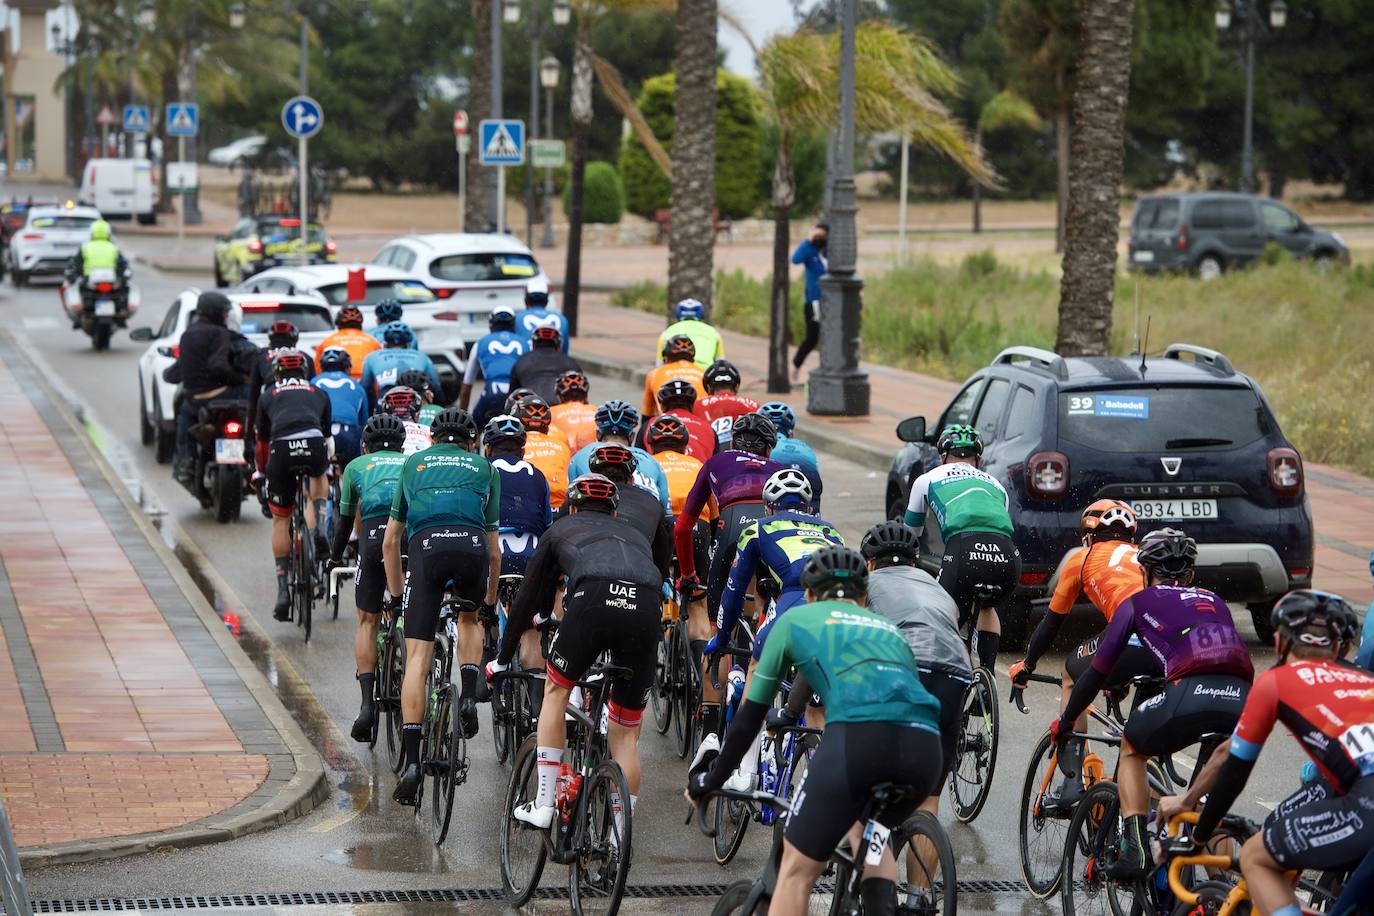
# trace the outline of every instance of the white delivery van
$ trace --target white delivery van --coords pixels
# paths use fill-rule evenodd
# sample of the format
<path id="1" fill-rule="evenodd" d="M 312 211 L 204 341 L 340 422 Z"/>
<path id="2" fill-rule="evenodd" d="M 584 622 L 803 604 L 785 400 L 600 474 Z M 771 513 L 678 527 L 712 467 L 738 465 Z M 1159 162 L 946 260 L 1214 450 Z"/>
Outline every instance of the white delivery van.
<path id="1" fill-rule="evenodd" d="M 144 158 L 95 158 L 87 161 L 83 175 L 79 198 L 81 203 L 95 207 L 107 218 L 137 218 L 139 223 L 146 225 L 156 223 L 157 184 L 155 180 L 151 160 Z"/>

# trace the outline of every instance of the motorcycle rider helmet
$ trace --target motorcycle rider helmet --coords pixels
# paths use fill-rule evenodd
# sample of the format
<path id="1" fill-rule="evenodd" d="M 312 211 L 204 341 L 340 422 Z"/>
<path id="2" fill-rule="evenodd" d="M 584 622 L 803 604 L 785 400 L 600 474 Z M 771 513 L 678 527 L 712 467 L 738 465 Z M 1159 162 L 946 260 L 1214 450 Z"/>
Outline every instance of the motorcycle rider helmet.
<path id="1" fill-rule="evenodd" d="M 802 472 L 794 468 L 786 468 L 771 475 L 765 483 L 761 496 L 766 507 L 780 509 L 809 507 L 813 499 L 813 492 L 810 482 Z"/>
<path id="2" fill-rule="evenodd" d="M 295 347 L 299 339 L 299 333 L 295 325 L 289 321 L 283 319 L 275 321 L 269 328 L 268 332 L 269 348 Z"/>
<path id="3" fill-rule="evenodd" d="M 383 332 L 383 342 L 388 347 L 408 347 L 412 335 L 408 326 L 398 320 L 385 325 Z"/>
<path id="4" fill-rule="evenodd" d="M 521 387 L 512 390 L 507 397 L 504 404 L 504 413 L 514 415 L 516 405 L 524 398 L 537 395 L 532 389 Z"/>
<path id="5" fill-rule="evenodd" d="M 105 219 L 98 219 L 91 224 L 89 237 L 91 241 L 108 241 L 111 236 L 111 226 Z"/>
<path id="6" fill-rule="evenodd" d="M 516 324 L 515 311 L 507 306 L 497 306 L 491 312 L 489 318 L 489 328 L 490 332 L 507 331 L 514 331 Z"/>
<path id="7" fill-rule="evenodd" d="M 677 303 L 674 312 L 676 320 L 704 320 L 705 312 L 705 305 L 695 298 L 686 298 Z"/>
<path id="8" fill-rule="evenodd" d="M 617 434 L 628 437 L 633 435 L 639 422 L 639 413 L 635 408 L 623 400 L 613 399 L 602 404 L 595 413 L 594 420 L 599 438 L 604 438 L 608 435 Z"/>
<path id="9" fill-rule="evenodd" d="M 364 322 L 364 317 L 360 309 L 352 305 L 347 305 L 340 310 L 335 323 L 337 328 L 352 328 L 361 329 Z"/>
<path id="10" fill-rule="evenodd" d="M 476 439 L 478 432 L 475 422 L 470 412 L 460 407 L 449 407 L 440 412 L 434 419 L 430 428 L 434 443 L 445 442 L 465 446 L 469 445 Z"/>
<path id="11" fill-rule="evenodd" d="M 697 394 L 695 387 L 685 379 L 677 378 L 664 383 L 657 391 L 657 399 L 663 411 L 679 408 L 691 411 L 696 402 Z"/>
<path id="12" fill-rule="evenodd" d="M 585 402 L 589 393 L 589 383 L 586 377 L 582 372 L 573 370 L 565 373 L 558 378 L 555 390 L 559 403 L 576 402 Z"/>
<path id="13" fill-rule="evenodd" d="M 859 598 L 866 594 L 868 577 L 867 563 L 858 552 L 848 547 L 836 545 L 821 548 L 809 556 L 802 570 L 801 581 L 803 587 L 826 599 L 837 598 Z"/>
<path id="14" fill-rule="evenodd" d="M 910 527 L 900 522 L 890 520 L 871 527 L 865 534 L 861 542 L 860 549 L 862 556 L 867 560 L 881 560 L 892 564 L 904 562 L 913 564 L 919 557 L 919 541 L 917 533 Z"/>
<path id="15" fill-rule="evenodd" d="M 1165 580 L 1182 581 L 1191 580 L 1198 552 L 1195 540 L 1177 529 L 1164 528 L 1147 533 L 1141 540 L 1136 558 L 1138 563 L 1148 574 Z"/>
<path id="16" fill-rule="evenodd" d="M 661 354 L 664 362 L 685 361 L 694 360 L 696 353 L 695 346 L 691 338 L 685 335 L 675 335 L 666 341 L 662 349 Z"/>
<path id="17" fill-rule="evenodd" d="M 715 361 L 703 374 L 703 385 L 708 394 L 714 394 L 721 390 L 737 391 L 741 383 L 741 377 L 736 365 L 722 358 Z"/>
<path id="18" fill-rule="evenodd" d="M 977 429 L 967 424 L 956 424 L 945 427 L 937 441 L 937 450 L 941 457 L 952 456 L 957 458 L 982 457 L 983 445 Z"/>
<path id="19" fill-rule="evenodd" d="M 509 414 L 494 417 L 488 421 L 483 431 L 483 444 L 487 446 L 494 446 L 509 443 L 513 443 L 522 450 L 527 440 L 526 430 L 520 420 Z"/>
<path id="20" fill-rule="evenodd" d="M 400 302 L 394 299 L 384 299 L 374 305 L 374 314 L 377 324 L 382 325 L 401 320 L 405 311 Z"/>
<path id="21" fill-rule="evenodd" d="M 650 451 L 655 454 L 664 451 L 685 452 L 690 442 L 690 435 L 684 422 L 677 416 L 664 414 L 659 416 L 652 421 L 646 433 L 646 442 Z"/>
<path id="22" fill-rule="evenodd" d="M 516 404 L 513 414 L 524 426 L 527 431 L 547 433 L 551 423 L 551 411 L 548 404 L 537 395 L 532 395 L 523 399 Z"/>
<path id="23" fill-rule="evenodd" d="M 736 418 L 732 427 L 732 449 L 749 452 L 762 457 L 770 455 L 777 442 L 777 433 L 770 420 L 758 413 L 742 415 Z"/>
<path id="24" fill-rule="evenodd" d="M 321 352 L 319 367 L 321 371 L 334 371 L 347 372 L 352 368 L 351 356 L 348 350 L 342 347 L 330 347 Z"/>
<path id="25" fill-rule="evenodd" d="M 364 427 L 363 434 L 364 443 L 369 451 L 387 450 L 398 451 L 403 447 L 406 436 L 405 425 L 399 418 L 391 414 L 379 413 L 369 418 Z"/>
<path id="26" fill-rule="evenodd" d="M 613 444 L 603 444 L 594 449 L 589 460 L 589 468 L 591 472 L 602 475 L 619 484 L 627 484 L 631 482 L 637 466 L 637 461 L 632 451 L 624 446 Z"/>
<path id="27" fill-rule="evenodd" d="M 398 385 L 411 388 L 421 394 L 431 393 L 431 382 L 427 372 L 417 369 L 407 369 L 398 374 L 397 381 Z"/>
<path id="28" fill-rule="evenodd" d="M 305 354 L 298 350 L 288 349 L 280 352 L 273 358 L 273 369 L 274 377 L 278 380 L 290 378 L 301 379 L 306 378 L 308 365 Z"/>
<path id="29" fill-rule="evenodd" d="M 389 389 L 381 399 L 379 410 L 383 412 L 392 414 L 407 422 L 417 422 L 420 407 L 423 403 L 419 394 L 411 388 L 398 385 Z"/>
<path id="30" fill-rule="evenodd" d="M 590 473 L 580 476 L 571 482 L 567 488 L 566 503 L 580 511 L 591 510 L 609 513 L 614 513 L 618 507 L 618 488 L 614 482 L 600 474 Z"/>
<path id="31" fill-rule="evenodd" d="M 779 435 L 790 437 L 794 431 L 796 419 L 794 412 L 787 404 L 779 401 L 773 401 L 762 404 L 757 412 L 771 421 Z"/>
<path id="32" fill-rule="evenodd" d="M 1137 525 L 1137 517 L 1132 507 L 1123 501 L 1112 499 L 1099 499 L 1090 504 L 1082 513 L 1080 521 L 1080 532 L 1082 541 L 1085 546 L 1098 541 L 1134 541 Z"/>
<path id="33" fill-rule="evenodd" d="M 201 293 L 197 299 L 196 312 L 199 316 L 218 324 L 224 324 L 232 308 L 232 304 L 225 294 L 212 290 Z"/>

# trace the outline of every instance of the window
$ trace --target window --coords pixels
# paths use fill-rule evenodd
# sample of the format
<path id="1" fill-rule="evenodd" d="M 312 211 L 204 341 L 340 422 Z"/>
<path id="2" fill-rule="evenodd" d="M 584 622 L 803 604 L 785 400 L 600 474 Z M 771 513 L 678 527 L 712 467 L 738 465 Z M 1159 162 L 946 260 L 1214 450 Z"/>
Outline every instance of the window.
<path id="1" fill-rule="evenodd" d="M 435 299 L 434 294 L 425 286 L 417 281 L 399 280 L 375 280 L 367 282 L 365 298 L 361 301 L 348 302 L 347 283 L 331 284 L 319 287 L 316 291 L 332 305 L 352 304 L 359 307 L 373 305 L 385 299 L 394 298 L 403 304 L 429 302 Z"/>
<path id="2" fill-rule="evenodd" d="M 290 321 L 300 333 L 324 332 L 333 329 L 329 311 L 326 307 L 297 303 L 283 303 L 267 302 L 255 303 L 250 301 L 241 304 L 243 314 L 241 330 L 245 334 L 265 333 L 274 322 L 281 320 Z"/>
<path id="3" fill-rule="evenodd" d="M 435 277 L 445 280 L 459 282 L 485 282 L 507 280 L 523 280 L 535 276 L 538 271 L 537 264 L 530 255 L 515 253 L 470 253 L 443 256 L 430 263 L 430 271 Z"/>
<path id="4" fill-rule="evenodd" d="M 945 426 L 969 423 L 977 398 L 983 387 L 983 379 L 979 377 L 972 380 L 955 398 L 941 419 L 940 427 L 936 431 L 937 435 Z"/>
<path id="5" fill-rule="evenodd" d="M 1226 229 L 1232 230 L 1253 228 L 1256 220 L 1253 204 L 1248 200 L 1227 200 L 1222 202 L 1222 217 Z"/>
<path id="6" fill-rule="evenodd" d="M 1010 411 L 1007 417 L 1003 440 L 1011 440 L 1038 431 L 1041 425 L 1039 415 L 1035 408 L 1036 397 L 1033 389 L 1023 385 L 1018 385 L 1012 400 Z"/>
<path id="7" fill-rule="evenodd" d="M 1147 453 L 1194 448 L 1233 448 L 1248 444 L 1267 434 L 1270 425 L 1266 412 L 1251 388 L 1200 387 L 1148 387 L 1078 391 L 1060 394 L 1059 438 L 1104 452 L 1121 453 L 1143 452 Z"/>
<path id="8" fill-rule="evenodd" d="M 1142 229 L 1152 227 L 1159 201 L 1154 198 L 1147 198 L 1139 202 L 1134 215 L 1133 222 L 1135 228 Z"/>
<path id="9" fill-rule="evenodd" d="M 412 269 L 416 260 L 416 254 L 412 251 L 406 249 L 398 248 L 392 259 L 392 265 L 403 271 L 408 271 Z"/>
<path id="10" fill-rule="evenodd" d="M 1221 201 L 1204 201 L 1197 204 L 1193 211 L 1192 224 L 1195 229 L 1219 229 L 1223 227 L 1222 206 Z"/>
<path id="11" fill-rule="evenodd" d="M 398 246 L 387 246 L 379 252 L 372 262 L 374 264 L 380 266 L 390 266 L 395 253 L 398 249 Z"/>
<path id="12" fill-rule="evenodd" d="M 29 221 L 29 228 L 38 229 L 55 229 L 88 230 L 94 221 L 92 217 L 71 216 L 64 215 L 60 216 L 36 216 Z"/>
<path id="13" fill-rule="evenodd" d="M 172 336 L 175 332 L 177 328 L 180 308 L 180 301 L 178 298 L 169 308 L 157 333 L 157 338 L 166 338 Z"/>
<path id="14" fill-rule="evenodd" d="M 1011 393 L 1012 384 L 1006 379 L 994 378 L 989 383 L 979 408 L 975 425 L 986 444 L 996 440 L 1001 418 Z"/>
<path id="15" fill-rule="evenodd" d="M 240 220 L 236 227 L 231 237 L 238 239 L 244 239 L 248 238 L 254 233 L 255 227 L 254 221 L 250 219 Z"/>
<path id="16" fill-rule="evenodd" d="M 1179 219 L 1180 203 L 1177 198 L 1164 198 L 1159 201 L 1159 205 L 1151 228 L 1170 230 L 1176 227 Z"/>
<path id="17" fill-rule="evenodd" d="M 1284 207 L 1269 203 L 1261 203 L 1261 211 L 1265 227 L 1269 232 L 1286 234 L 1297 232 L 1301 224 L 1298 218 Z"/>
<path id="18" fill-rule="evenodd" d="M 258 219 L 255 228 L 250 221 L 249 235 L 255 231 L 266 245 L 300 238 L 300 221 L 294 218 L 280 217 Z M 308 238 L 310 242 L 320 242 L 326 240 L 324 229 L 319 224 L 310 224 Z"/>

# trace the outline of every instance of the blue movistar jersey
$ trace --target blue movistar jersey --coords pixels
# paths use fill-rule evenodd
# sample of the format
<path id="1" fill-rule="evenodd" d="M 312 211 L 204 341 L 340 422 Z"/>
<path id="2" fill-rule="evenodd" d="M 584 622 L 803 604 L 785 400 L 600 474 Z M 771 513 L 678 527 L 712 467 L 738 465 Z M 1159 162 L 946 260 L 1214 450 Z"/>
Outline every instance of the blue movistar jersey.
<path id="1" fill-rule="evenodd" d="M 520 357 L 529 350 L 529 342 L 516 332 L 503 330 L 489 333 L 481 338 L 471 349 L 471 354 L 465 374 L 464 383 L 470 386 L 476 382 L 479 369 L 487 390 L 497 393 L 505 393 L 509 388 L 512 369 Z"/>
<path id="2" fill-rule="evenodd" d="M 517 329 L 521 337 L 528 342 L 537 328 L 547 326 L 555 327 L 559 331 L 561 338 L 561 348 L 564 353 L 569 352 L 569 328 L 567 320 L 561 313 L 551 311 L 546 308 L 528 308 L 517 314 Z"/>
<path id="3" fill-rule="evenodd" d="M 368 402 L 365 389 L 346 372 L 340 371 L 328 371 L 316 376 L 312 381 L 313 385 L 327 394 L 331 403 L 331 418 L 334 423 L 341 423 L 360 427 L 364 425 L 369 415 Z"/>
<path id="4" fill-rule="evenodd" d="M 666 476 L 655 458 L 646 451 L 632 444 L 629 449 L 635 456 L 637 462 L 635 474 L 635 484 L 658 498 L 663 506 L 665 514 L 671 515 L 672 511 L 670 493 Z M 585 446 L 573 455 L 569 463 L 567 480 L 570 482 L 581 476 L 590 472 L 589 462 L 592 454 L 602 443 L 592 442 Z"/>
<path id="5" fill-rule="evenodd" d="M 432 361 L 427 355 L 416 350 L 396 347 L 388 347 L 369 354 L 364 361 L 361 378 L 361 383 L 366 392 L 370 407 L 375 409 L 376 403 L 385 392 L 396 384 L 401 373 L 411 369 L 425 372 L 430 378 L 431 390 L 437 395 L 443 391 L 442 382 Z"/>
<path id="6" fill-rule="evenodd" d="M 812 488 L 813 497 L 819 499 L 822 492 L 822 485 L 816 453 L 810 445 L 796 438 L 779 435 L 777 443 L 770 456 L 774 461 L 801 471 L 807 478 Z"/>
<path id="7" fill-rule="evenodd" d="M 843 546 L 843 539 L 835 527 L 814 515 L 793 511 L 783 511 L 762 518 L 746 526 L 740 536 L 735 557 L 718 610 L 717 631 L 723 638 L 728 638 L 737 623 L 751 579 L 761 570 L 774 579 L 779 589 L 774 618 L 805 599 L 800 573 L 811 554 L 827 546 Z"/>
<path id="8" fill-rule="evenodd" d="M 379 343 L 385 344 L 385 333 L 388 328 L 399 327 L 405 330 L 409 335 L 406 349 L 418 349 L 418 339 L 413 329 L 409 324 L 401 320 L 391 322 L 378 325 L 368 331 Z"/>
<path id="9" fill-rule="evenodd" d="M 548 483 L 540 470 L 521 457 L 511 454 L 493 454 L 490 460 L 501 480 L 501 495 L 499 509 L 499 525 L 501 529 L 527 534 L 541 535 L 552 522 Z"/>

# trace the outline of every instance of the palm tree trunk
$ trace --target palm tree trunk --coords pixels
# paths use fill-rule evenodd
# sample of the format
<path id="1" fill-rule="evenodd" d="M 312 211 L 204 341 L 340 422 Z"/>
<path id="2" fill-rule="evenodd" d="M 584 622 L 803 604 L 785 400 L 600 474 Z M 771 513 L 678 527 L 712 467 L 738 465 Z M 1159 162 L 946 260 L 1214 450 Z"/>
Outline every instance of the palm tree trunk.
<path id="1" fill-rule="evenodd" d="M 981 184 L 975 180 L 972 187 L 972 232 L 977 233 L 982 233 L 981 214 Z M 982 139 L 982 133 L 981 128 L 975 130 L 974 139 L 974 147 L 981 147 Z"/>
<path id="2" fill-rule="evenodd" d="M 695 297 L 710 308 L 713 276 L 716 73 L 717 63 L 717 0 L 679 0 L 677 13 L 672 186 L 669 255 L 669 302 Z"/>
<path id="3" fill-rule="evenodd" d="M 767 388 L 769 393 L 782 394 L 791 392 L 788 371 L 788 320 L 790 281 L 790 210 L 795 198 L 795 185 L 790 157 L 791 138 L 782 131 L 779 137 L 772 187 L 772 206 L 774 222 L 773 269 L 770 300 L 769 349 Z"/>
<path id="4" fill-rule="evenodd" d="M 1069 192 L 1072 159 L 1070 145 L 1071 128 L 1068 108 L 1064 107 L 1055 114 L 1056 153 L 1056 202 L 1055 253 L 1064 252 L 1066 211 Z"/>
<path id="5" fill-rule="evenodd" d="M 475 138 L 479 133 L 477 126 L 480 121 L 490 116 L 491 74 L 490 42 L 491 34 L 490 0 L 473 0 L 471 6 L 474 28 L 472 61 L 469 76 L 469 87 L 467 103 L 470 131 Z M 477 165 L 478 153 L 476 139 L 474 139 L 467 160 L 466 198 L 464 202 L 464 223 L 468 232 L 485 231 L 489 221 L 488 208 L 495 180 L 495 170 Z"/>
<path id="6" fill-rule="evenodd" d="M 157 135 L 161 138 L 162 150 L 158 171 L 159 191 L 159 201 L 156 209 L 158 213 L 171 214 L 174 209 L 168 189 L 167 164 L 173 153 L 174 138 L 169 137 L 166 132 L 165 102 L 179 98 L 177 75 L 177 66 L 173 63 L 165 66 L 162 70 L 159 81 L 163 105 L 149 105 L 150 119 L 158 124 Z M 149 155 L 151 159 L 153 133 L 148 133 Z"/>
<path id="7" fill-rule="evenodd" d="M 1109 350 L 1119 231 L 1119 203 L 1124 160 L 1124 120 L 1130 73 L 1134 0 L 1093 0 L 1082 4 L 1082 41 L 1073 101 L 1073 139 L 1057 341 L 1058 352 L 1065 355 L 1106 355 Z"/>
<path id="8" fill-rule="evenodd" d="M 563 296 L 563 310 L 569 324 L 570 336 L 578 333 L 578 313 L 580 286 L 580 267 L 583 215 L 583 200 L 587 133 L 592 117 L 592 97 L 593 67 L 590 28 L 590 23 L 584 16 L 579 19 L 573 59 L 570 109 L 571 107 L 569 196 L 567 250 Z"/>

